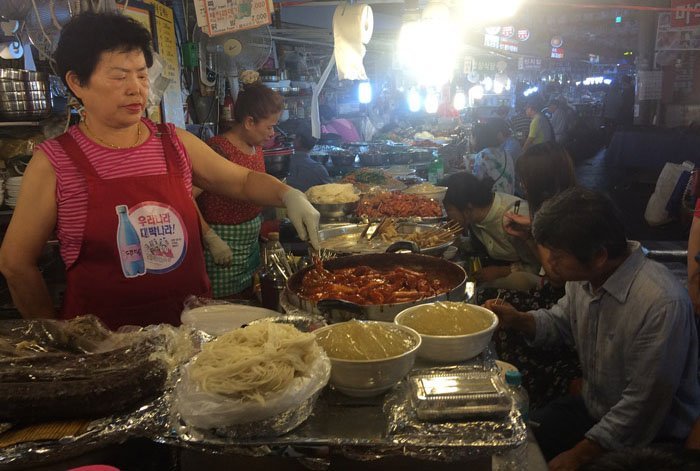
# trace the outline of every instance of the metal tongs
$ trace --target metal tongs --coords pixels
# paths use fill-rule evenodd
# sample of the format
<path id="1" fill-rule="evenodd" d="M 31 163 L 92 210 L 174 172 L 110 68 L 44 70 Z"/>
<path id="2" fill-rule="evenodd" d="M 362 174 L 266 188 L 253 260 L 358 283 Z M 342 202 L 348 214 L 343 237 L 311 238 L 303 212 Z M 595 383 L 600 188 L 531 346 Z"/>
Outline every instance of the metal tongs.
<path id="1" fill-rule="evenodd" d="M 360 236 L 360 240 L 365 239 L 366 241 L 370 241 L 374 238 L 381 233 L 382 228 L 386 225 L 388 219 L 385 215 L 378 224 L 374 225 L 370 221 L 363 231 Z"/>

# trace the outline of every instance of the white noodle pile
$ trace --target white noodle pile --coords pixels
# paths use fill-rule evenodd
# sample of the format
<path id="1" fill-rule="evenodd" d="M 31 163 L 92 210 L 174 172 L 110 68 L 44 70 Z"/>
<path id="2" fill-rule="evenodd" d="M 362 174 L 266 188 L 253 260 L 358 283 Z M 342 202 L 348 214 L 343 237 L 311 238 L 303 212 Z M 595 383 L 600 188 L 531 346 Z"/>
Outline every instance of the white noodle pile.
<path id="1" fill-rule="evenodd" d="M 313 334 L 301 332 L 291 325 L 265 322 L 229 332 L 206 344 L 189 369 L 190 378 L 197 383 L 201 390 L 234 398 L 253 400 L 263 404 L 267 397 L 288 387 L 296 377 L 308 375 L 311 366 L 319 355 L 319 350 Z"/>
<path id="2" fill-rule="evenodd" d="M 346 183 L 342 184 L 338 183 L 333 183 L 329 184 L 319 185 L 310 188 L 305 192 L 310 202 L 318 204 L 328 204 L 351 203 L 359 200 L 360 196 L 351 183 Z"/>

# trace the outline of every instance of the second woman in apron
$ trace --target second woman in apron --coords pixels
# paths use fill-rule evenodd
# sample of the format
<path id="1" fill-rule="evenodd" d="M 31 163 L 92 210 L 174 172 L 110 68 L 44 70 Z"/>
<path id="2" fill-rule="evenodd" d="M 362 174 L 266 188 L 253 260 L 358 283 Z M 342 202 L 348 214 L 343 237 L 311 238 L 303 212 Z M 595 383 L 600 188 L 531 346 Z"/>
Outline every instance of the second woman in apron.
<path id="1" fill-rule="evenodd" d="M 261 263 L 258 239 L 262 220 L 260 207 L 252 203 L 233 199 L 208 192 L 204 192 L 196 199 L 204 220 L 211 230 L 204 226 L 205 258 L 207 272 L 211 281 L 213 298 L 221 298 L 246 296 L 252 285 L 252 275 Z M 277 124 L 283 107 L 283 99 L 279 94 L 258 82 L 242 86 L 234 107 L 234 124 L 230 130 L 207 141 L 208 145 L 229 161 L 256 171 L 266 172 L 261 144 L 275 136 L 273 126 Z"/>

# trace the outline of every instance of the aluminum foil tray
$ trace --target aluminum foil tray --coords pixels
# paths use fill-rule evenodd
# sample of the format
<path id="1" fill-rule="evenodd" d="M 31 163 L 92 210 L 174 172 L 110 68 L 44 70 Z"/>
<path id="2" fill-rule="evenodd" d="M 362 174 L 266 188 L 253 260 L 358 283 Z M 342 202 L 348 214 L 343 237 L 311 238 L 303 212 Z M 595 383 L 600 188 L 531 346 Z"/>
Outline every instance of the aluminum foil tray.
<path id="1" fill-rule="evenodd" d="M 412 404 L 419 419 L 433 421 L 466 420 L 483 418 L 506 417 L 510 411 L 512 404 L 499 377 L 490 371 L 468 371 L 470 372 L 418 374 L 411 376 L 408 381 L 412 392 Z"/>

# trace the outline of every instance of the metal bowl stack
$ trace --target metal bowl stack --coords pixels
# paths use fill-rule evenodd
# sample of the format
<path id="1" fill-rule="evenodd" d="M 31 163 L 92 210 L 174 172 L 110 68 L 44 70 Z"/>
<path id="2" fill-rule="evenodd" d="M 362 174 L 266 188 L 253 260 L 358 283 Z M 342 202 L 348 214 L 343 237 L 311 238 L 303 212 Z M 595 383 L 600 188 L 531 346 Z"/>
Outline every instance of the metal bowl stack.
<path id="1" fill-rule="evenodd" d="M 51 99 L 48 78 L 45 73 L 15 69 L 0 69 L 0 121 L 37 121 L 47 117 L 51 112 Z"/>
<path id="2" fill-rule="evenodd" d="M 283 146 L 269 149 L 265 149 L 263 151 L 266 173 L 274 176 L 280 179 L 284 178 L 288 175 L 289 171 L 291 155 L 295 152 L 292 146 Z"/>

